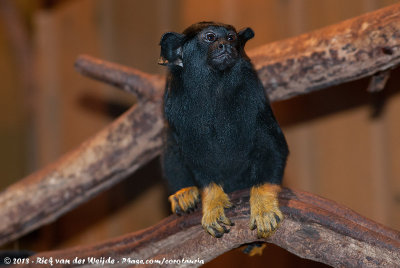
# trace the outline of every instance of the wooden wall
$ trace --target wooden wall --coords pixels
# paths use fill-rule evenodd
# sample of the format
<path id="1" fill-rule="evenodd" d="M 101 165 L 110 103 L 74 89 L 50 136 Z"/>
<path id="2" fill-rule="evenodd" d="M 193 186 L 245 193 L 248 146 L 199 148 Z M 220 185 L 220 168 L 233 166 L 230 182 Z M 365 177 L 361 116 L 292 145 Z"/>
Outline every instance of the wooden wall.
<path id="1" fill-rule="evenodd" d="M 21 101 L 24 97 L 18 83 L 18 69 L 4 31 L 0 26 L 0 73 L 3 80 L 0 92 L 0 154 L 2 187 L 30 172 L 32 164 L 36 170 L 52 161 L 101 129 L 135 100 L 118 90 L 80 76 L 73 70 L 73 62 L 79 54 L 85 53 L 154 73 L 161 73 L 165 70 L 157 64 L 160 36 L 167 31 L 181 31 L 192 23 L 203 20 L 214 20 L 232 24 L 239 28 L 251 26 L 257 35 L 247 45 L 248 49 L 269 42 L 289 37 L 353 17 L 398 2 L 394 0 L 273 0 L 269 1 L 253 0 L 244 1 L 212 0 L 192 1 L 178 0 L 153 0 L 143 1 L 121 0 L 70 0 L 55 2 L 53 7 L 45 9 L 37 7 L 30 11 L 36 83 L 36 94 L 34 100 L 34 133 L 26 127 L 26 118 Z M 287 137 L 291 152 L 285 176 L 285 185 L 312 192 L 337 201 L 364 215 L 394 228 L 400 229 L 400 127 L 398 116 L 400 112 L 399 71 L 395 71 L 383 93 L 372 95 L 366 92 L 367 80 L 353 82 L 313 94 L 274 104 L 274 109 Z M 146 227 L 157 222 L 169 213 L 164 184 L 160 178 L 158 162 L 154 161 L 151 165 L 112 189 L 63 217 L 55 223 L 33 233 L 19 242 L 35 251 L 91 243 Z M 231 253 L 218 259 L 212 265 L 229 264 L 233 267 L 259 264 L 269 258 L 279 258 L 273 267 L 291 267 L 295 261 L 298 265 L 309 265 L 277 249 L 271 249 L 268 256 L 253 260 Z M 30 5 L 28 0 L 17 2 L 22 10 Z M 36 151 L 27 150 L 28 142 L 35 144 Z"/>

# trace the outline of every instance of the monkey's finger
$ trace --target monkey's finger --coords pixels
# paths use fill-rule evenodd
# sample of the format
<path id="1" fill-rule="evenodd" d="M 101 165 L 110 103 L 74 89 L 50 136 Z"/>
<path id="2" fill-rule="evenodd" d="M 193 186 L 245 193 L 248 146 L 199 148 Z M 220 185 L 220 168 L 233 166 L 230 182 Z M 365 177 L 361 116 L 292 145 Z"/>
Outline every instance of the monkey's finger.
<path id="1" fill-rule="evenodd" d="M 198 190 L 194 191 L 191 191 L 192 199 L 194 202 L 195 203 L 199 202 L 200 200 L 200 195 L 198 191 Z"/>
<path id="2" fill-rule="evenodd" d="M 271 224 L 271 230 L 277 229 L 276 228 L 278 224 L 276 220 L 275 215 L 274 213 L 269 213 L 268 215 L 270 226 Z"/>
<path id="3" fill-rule="evenodd" d="M 180 207 L 183 211 L 186 211 L 188 207 L 188 205 L 184 197 L 185 196 L 180 195 L 178 198 L 178 203 Z"/>
<path id="4" fill-rule="evenodd" d="M 268 222 L 269 227 L 265 226 L 261 226 L 261 223 L 258 227 L 257 225 L 257 237 L 260 238 L 265 238 L 269 236 L 270 232 L 270 228 L 271 228 L 269 224 Z"/>
<path id="5" fill-rule="evenodd" d="M 221 238 L 222 237 L 224 233 L 222 232 L 215 231 L 215 235 L 213 235 L 217 238 Z"/>
<path id="6" fill-rule="evenodd" d="M 184 211 L 183 211 L 181 206 L 179 205 L 179 201 L 177 197 L 175 196 L 173 196 L 173 200 L 174 208 L 173 212 L 179 216 L 183 215 Z"/>
<path id="7" fill-rule="evenodd" d="M 203 228 L 211 235 L 215 237 L 216 237 L 216 234 L 214 229 L 209 226 Z"/>
<path id="8" fill-rule="evenodd" d="M 224 233 L 229 233 L 230 231 L 230 229 L 226 228 L 225 225 L 222 225 L 223 229 L 224 229 Z"/>
<path id="9" fill-rule="evenodd" d="M 228 218 L 223 214 L 219 217 L 218 221 L 224 223 L 225 225 L 232 226 L 232 223 L 230 219 Z"/>
<path id="10" fill-rule="evenodd" d="M 170 195 L 169 200 L 171 204 L 171 211 L 174 213 L 176 213 L 177 207 L 178 209 L 178 204 L 174 197 L 175 196 L 171 196 Z"/>
<path id="11" fill-rule="evenodd" d="M 224 208 L 228 208 L 232 207 L 232 203 L 228 200 L 224 203 Z"/>
<path id="12" fill-rule="evenodd" d="M 220 223 L 215 222 L 212 224 L 212 228 L 213 228 L 220 233 L 223 233 L 221 234 L 225 233 L 225 231 L 224 227 L 219 224 Z"/>
<path id="13" fill-rule="evenodd" d="M 266 238 L 270 236 L 271 232 L 266 231 L 262 230 L 258 230 L 257 233 L 257 237 L 260 238 Z"/>
<path id="14" fill-rule="evenodd" d="M 224 228 L 219 225 L 220 224 L 215 223 L 214 224 L 207 226 L 204 227 L 204 228 L 208 233 L 217 238 L 221 238 L 225 232 Z"/>
<path id="15" fill-rule="evenodd" d="M 259 238 L 265 238 L 270 236 L 276 228 L 277 226 L 277 224 L 273 213 L 266 213 L 268 214 L 264 214 L 263 217 L 259 217 L 257 220 L 258 224 L 257 229 L 257 234 Z"/>
<path id="16" fill-rule="evenodd" d="M 275 216 L 276 221 L 278 224 L 282 221 L 283 217 L 282 213 L 280 218 L 277 214 L 278 213 L 274 213 L 274 218 Z"/>
<path id="17" fill-rule="evenodd" d="M 200 203 L 200 199 L 192 199 L 191 206 L 192 207 L 195 209 L 197 208 L 199 203 Z"/>
<path id="18" fill-rule="evenodd" d="M 283 220 L 284 217 L 282 213 L 279 208 L 277 208 L 273 210 L 273 214 L 274 213 L 276 217 L 278 217 L 279 220 L 277 221 L 278 223 Z"/>
<path id="19" fill-rule="evenodd" d="M 253 230 L 257 228 L 256 221 L 254 217 L 253 216 L 250 220 L 249 226 L 250 230 Z"/>
<path id="20" fill-rule="evenodd" d="M 262 228 L 264 232 L 268 232 L 268 233 L 272 231 L 271 223 L 270 221 L 270 217 L 267 215 L 264 216 L 264 217 L 259 220 L 263 223 L 259 224 L 264 228 Z"/>

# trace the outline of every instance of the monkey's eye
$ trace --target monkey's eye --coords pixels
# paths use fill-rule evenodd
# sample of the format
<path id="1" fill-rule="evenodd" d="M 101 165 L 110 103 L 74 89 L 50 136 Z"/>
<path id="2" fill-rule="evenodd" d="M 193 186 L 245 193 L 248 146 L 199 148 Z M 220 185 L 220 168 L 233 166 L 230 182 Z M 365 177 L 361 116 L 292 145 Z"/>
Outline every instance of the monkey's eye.
<path id="1" fill-rule="evenodd" d="M 212 32 L 209 32 L 205 34 L 205 37 L 206 41 L 210 42 L 214 42 L 216 39 L 216 34 Z"/>
<path id="2" fill-rule="evenodd" d="M 227 40 L 230 41 L 234 41 L 236 39 L 236 35 L 231 33 L 227 35 Z"/>

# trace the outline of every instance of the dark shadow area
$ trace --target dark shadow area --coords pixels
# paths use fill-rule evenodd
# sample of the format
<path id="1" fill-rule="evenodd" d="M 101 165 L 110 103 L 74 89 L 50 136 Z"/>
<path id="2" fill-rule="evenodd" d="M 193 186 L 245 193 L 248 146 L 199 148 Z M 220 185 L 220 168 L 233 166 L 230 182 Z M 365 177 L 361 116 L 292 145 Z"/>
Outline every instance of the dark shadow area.
<path id="1" fill-rule="evenodd" d="M 59 7 L 61 5 L 63 5 L 68 2 L 71 2 L 71 0 L 41 0 L 40 2 L 41 8 L 50 10 L 51 9 L 55 9 Z"/>
<path id="2" fill-rule="evenodd" d="M 257 256 L 251 257 L 246 254 L 242 253 L 240 248 L 232 250 L 216 258 L 202 267 L 207 268 L 228 267 L 232 268 L 251 267 L 264 267 L 283 268 L 287 267 L 306 268 L 321 268 L 330 267 L 330 266 L 317 262 L 301 258 L 273 244 L 267 244 L 261 256 Z"/>

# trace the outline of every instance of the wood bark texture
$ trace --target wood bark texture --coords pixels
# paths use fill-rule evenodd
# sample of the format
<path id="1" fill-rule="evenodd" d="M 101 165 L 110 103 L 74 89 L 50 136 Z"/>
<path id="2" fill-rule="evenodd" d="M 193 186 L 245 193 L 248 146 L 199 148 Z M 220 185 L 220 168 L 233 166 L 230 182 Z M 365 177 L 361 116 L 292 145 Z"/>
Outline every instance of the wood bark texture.
<path id="1" fill-rule="evenodd" d="M 249 190 L 234 192 L 231 196 L 234 207 L 227 210 L 227 216 L 236 224 L 231 228 L 229 233 L 218 239 L 211 236 L 204 231 L 200 223 L 201 219 L 201 208 L 193 213 L 181 217 L 174 215 L 147 229 L 97 244 L 92 246 L 78 247 L 66 250 L 45 252 L 30 257 L 31 262 L 40 258 L 64 259 L 68 260 L 85 259 L 87 265 L 90 258 L 116 261 L 112 267 L 124 267 L 134 264 L 127 261 L 153 260 L 153 264 L 145 267 L 161 266 L 156 261 L 175 260 L 194 260 L 207 262 L 228 251 L 244 244 L 256 241 L 264 241 L 278 245 L 301 257 L 325 263 L 334 267 L 400 267 L 400 233 L 373 222 L 344 207 L 320 197 L 303 192 L 283 189 L 279 197 L 281 208 L 285 218 L 281 225 L 273 235 L 267 239 L 258 239 L 255 231 L 249 230 Z M 200 266 L 201 262 L 196 265 L 187 264 L 191 267 Z M 55 265 L 56 268 L 64 265 Z"/>
<path id="2" fill-rule="evenodd" d="M 0 195 L 0 244 L 4 244 L 56 219 L 63 214 L 119 181 L 159 154 L 162 147 L 162 131 L 163 127 L 161 97 L 163 90 L 164 78 L 88 57 L 80 57 L 76 64 L 78 70 L 87 75 L 129 91 L 137 95 L 139 103 L 132 108 L 105 129 L 86 142 L 51 165 L 25 178 L 4 190 Z M 400 60 L 400 3 L 392 6 L 319 30 L 293 38 L 269 44 L 253 50 L 249 54 L 272 101 L 276 101 L 330 86 L 368 76 L 397 66 Z M 329 219 L 328 214 L 321 226 L 329 226 L 336 222 L 334 217 Z M 342 242 L 347 243 L 346 233 L 338 232 L 343 235 Z M 305 240 L 314 233 L 303 232 Z M 282 246 L 294 251 L 289 245 L 282 242 Z M 298 210 L 307 215 L 309 210 Z M 359 248 L 354 248 L 354 254 L 358 254 Z M 310 258 L 319 254 L 310 252 Z M 287 220 L 283 227 L 291 222 Z"/>

